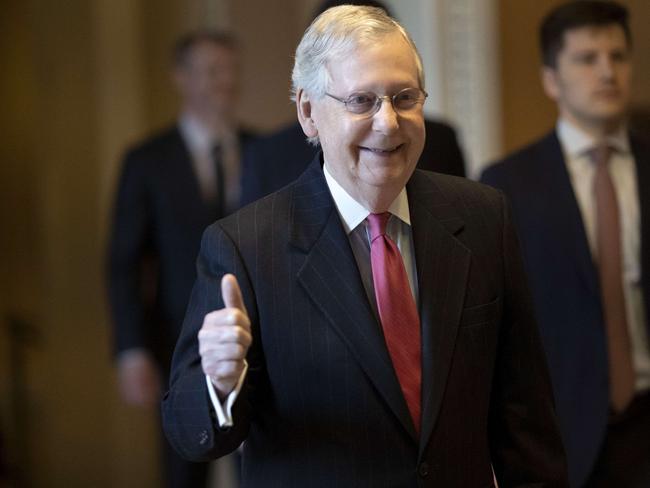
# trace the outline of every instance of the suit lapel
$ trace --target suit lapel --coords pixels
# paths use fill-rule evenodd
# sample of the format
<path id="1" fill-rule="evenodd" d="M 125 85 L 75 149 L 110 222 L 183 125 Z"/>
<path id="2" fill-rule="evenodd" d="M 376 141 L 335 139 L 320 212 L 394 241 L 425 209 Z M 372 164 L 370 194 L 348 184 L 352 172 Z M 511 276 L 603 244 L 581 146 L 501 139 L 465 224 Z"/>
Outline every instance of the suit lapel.
<path id="1" fill-rule="evenodd" d="M 543 170 L 538 173 L 541 188 L 552 189 L 552 197 L 547 199 L 545 203 L 548 212 L 552 217 L 557 234 L 562 236 L 561 240 L 567 254 L 574 257 L 577 270 L 587 288 L 595 297 L 599 297 L 599 288 L 598 279 L 587 237 L 583 220 L 570 179 L 561 147 L 555 131 L 547 137 L 540 147 L 538 163 Z"/>
<path id="2" fill-rule="evenodd" d="M 313 302 L 348 348 L 388 406 L 417 443 L 415 430 L 388 353 L 380 326 L 374 316 L 363 285 L 353 253 L 323 175 L 318 155 L 294 187 L 293 204 L 291 222 L 291 244 L 306 254 L 306 259 L 297 276 L 299 282 Z"/>
<path id="3" fill-rule="evenodd" d="M 464 224 L 451 205 L 444 197 L 444 193 L 430 176 L 416 172 L 407 187 L 412 225 L 418 280 L 422 334 L 423 369 L 422 374 L 422 428 L 420 442 L 420 451 L 425 448 L 436 421 L 444 394 L 463 307 L 471 255 L 469 250 L 454 236 L 462 231 Z"/>
<path id="4" fill-rule="evenodd" d="M 171 175 L 166 178 L 178 192 L 182 192 L 182 198 L 175 200 L 175 205 L 184 206 L 183 215 L 189 215 L 206 225 L 214 221 L 216 217 L 210 207 L 202 198 L 200 187 L 192 158 L 188 148 L 177 126 L 172 132 L 167 150 L 165 156 L 169 162 Z"/>

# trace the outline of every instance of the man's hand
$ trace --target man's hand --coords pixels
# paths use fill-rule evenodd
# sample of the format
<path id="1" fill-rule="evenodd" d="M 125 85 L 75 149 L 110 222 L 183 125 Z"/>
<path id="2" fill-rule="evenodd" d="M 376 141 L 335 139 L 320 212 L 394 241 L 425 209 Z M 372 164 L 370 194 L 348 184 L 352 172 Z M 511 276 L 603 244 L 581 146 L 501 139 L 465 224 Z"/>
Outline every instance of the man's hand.
<path id="1" fill-rule="evenodd" d="M 199 349 L 204 373 L 209 376 L 221 399 L 225 398 L 235 387 L 244 368 L 244 361 L 252 340 L 249 318 L 243 301 L 238 283 L 234 275 L 228 274 L 223 277 L 221 284 L 221 290 L 225 308 L 208 313 L 198 334 Z"/>
<path id="2" fill-rule="evenodd" d="M 118 374 L 118 381 L 121 395 L 126 404 L 139 407 L 148 408 L 157 406 L 161 396 L 161 375 L 158 366 L 150 354 L 146 350 L 140 349 L 133 349 L 122 352 L 117 360 Z"/>

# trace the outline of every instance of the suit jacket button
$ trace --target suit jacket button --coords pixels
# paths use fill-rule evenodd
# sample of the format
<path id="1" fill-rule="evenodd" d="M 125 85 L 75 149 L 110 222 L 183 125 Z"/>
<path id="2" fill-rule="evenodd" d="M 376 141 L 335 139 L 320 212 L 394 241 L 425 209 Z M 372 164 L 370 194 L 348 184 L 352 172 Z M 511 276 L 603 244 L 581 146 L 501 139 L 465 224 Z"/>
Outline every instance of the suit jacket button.
<path id="1" fill-rule="evenodd" d="M 424 462 L 419 465 L 418 472 L 421 477 L 427 477 L 429 473 L 429 465 L 425 462 Z"/>
<path id="2" fill-rule="evenodd" d="M 200 445 L 204 445 L 207 442 L 208 438 L 208 434 L 207 430 L 204 430 L 199 433 L 199 441 Z"/>

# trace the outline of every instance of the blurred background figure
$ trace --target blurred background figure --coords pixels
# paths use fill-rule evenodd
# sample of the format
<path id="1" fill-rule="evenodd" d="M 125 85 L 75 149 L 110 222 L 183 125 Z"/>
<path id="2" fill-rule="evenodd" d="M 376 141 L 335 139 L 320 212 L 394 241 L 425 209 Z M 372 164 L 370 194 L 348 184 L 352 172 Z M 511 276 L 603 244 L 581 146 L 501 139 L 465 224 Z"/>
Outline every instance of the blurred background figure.
<path id="1" fill-rule="evenodd" d="M 650 147 L 628 129 L 627 116 L 631 93 L 632 43 L 626 7 L 611 1 L 585 1 L 565 3 L 552 10 L 543 21 L 540 33 L 543 62 L 542 79 L 545 92 L 557 105 L 559 116 L 554 130 L 485 171 L 481 180 L 504 190 L 511 199 L 535 300 L 536 310 L 552 376 L 558 414 L 568 458 L 572 487 L 650 487 L 650 360 L 648 312 L 650 289 L 647 284 L 650 247 L 646 241 L 650 234 Z"/>
<path id="2" fill-rule="evenodd" d="M 126 404 L 150 409 L 158 415 L 161 393 L 167 384 L 172 351 L 180 329 L 195 276 L 195 264 L 203 228 L 236 208 L 239 201 L 239 162 L 241 146 L 250 135 L 238 126 L 235 114 L 239 85 L 237 51 L 234 39 L 227 34 L 213 31 L 198 31 L 178 39 L 174 54 L 173 80 L 181 101 L 179 117 L 172 126 L 137 145 L 125 155 L 115 204 L 110 242 L 109 291 L 113 325 L 114 346 L 120 392 Z M 208 464 L 185 462 L 171 450 L 163 437 L 165 479 L 170 487 L 205 487 Z"/>
<path id="3" fill-rule="evenodd" d="M 281 188 L 299 177 L 312 160 L 320 148 L 309 144 L 299 123 L 296 121 L 271 134 L 254 139 L 245 147 L 242 162 L 242 205 L 248 204 Z M 463 154 L 457 140 L 455 130 L 443 122 L 425 119 L 426 139 L 424 149 L 418 164 L 418 168 L 459 176 L 465 176 L 465 168 Z M 392 16 L 391 12 L 384 3 L 376 1 L 360 1 L 328 0 L 321 3 L 313 13 L 313 19 L 330 7 L 346 4 L 371 6 L 381 8 Z"/>

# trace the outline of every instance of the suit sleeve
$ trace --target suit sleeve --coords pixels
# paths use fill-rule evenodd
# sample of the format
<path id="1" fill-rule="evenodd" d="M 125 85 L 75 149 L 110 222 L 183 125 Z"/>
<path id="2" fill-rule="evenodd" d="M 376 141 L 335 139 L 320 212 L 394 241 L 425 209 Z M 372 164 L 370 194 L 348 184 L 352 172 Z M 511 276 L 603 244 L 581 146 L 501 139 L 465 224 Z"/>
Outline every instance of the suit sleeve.
<path id="1" fill-rule="evenodd" d="M 108 291 L 114 331 L 114 352 L 119 353 L 130 348 L 145 348 L 149 346 L 147 326 L 147 306 L 145 290 L 147 286 L 151 289 L 154 285 L 154 275 L 155 261 L 150 246 L 151 241 L 150 236 L 151 214 L 148 203 L 146 178 L 142 170 L 142 166 L 135 153 L 131 153 L 125 158 L 115 203 L 109 248 L 108 265 Z"/>
<path id="2" fill-rule="evenodd" d="M 162 409 L 164 430 L 169 441 L 181 456 L 190 461 L 206 461 L 220 457 L 236 449 L 245 439 L 249 431 L 251 390 L 256 381 L 260 362 L 255 357 L 257 316 L 251 284 L 235 244 L 218 225 L 214 224 L 207 229 L 203 237 L 197 265 L 197 278 L 191 296 L 182 330 L 173 355 L 169 389 L 163 399 Z M 224 307 L 220 289 L 221 278 L 227 273 L 233 273 L 237 278 L 252 323 L 253 343 L 247 357 L 249 368 L 245 381 L 232 409 L 233 426 L 221 430 L 210 399 L 198 349 L 198 334 L 206 314 Z"/>
<path id="3" fill-rule="evenodd" d="M 502 219 L 502 248 L 504 275 L 504 292 L 503 317 L 498 340 L 498 347 L 490 410 L 490 443 L 493 466 L 500 487 L 538 486 L 551 487 L 568 487 L 566 460 L 556 417 L 552 391 L 547 366 L 534 316 L 532 301 L 524 271 L 517 238 L 511 220 L 509 207 L 501 193 Z"/>

